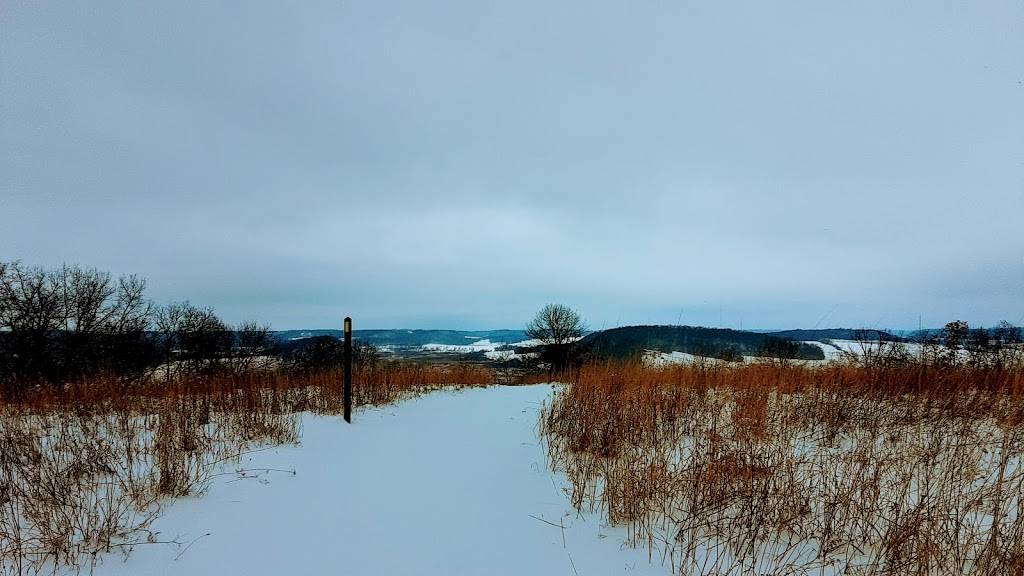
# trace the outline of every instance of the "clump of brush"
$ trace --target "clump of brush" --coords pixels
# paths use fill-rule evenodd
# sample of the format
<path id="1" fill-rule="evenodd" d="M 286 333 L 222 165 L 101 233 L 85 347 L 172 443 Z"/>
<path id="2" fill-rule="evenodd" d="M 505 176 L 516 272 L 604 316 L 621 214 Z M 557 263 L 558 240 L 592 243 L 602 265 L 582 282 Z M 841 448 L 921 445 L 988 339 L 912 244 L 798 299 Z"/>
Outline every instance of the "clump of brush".
<path id="1" fill-rule="evenodd" d="M 132 547 L 165 542 L 150 529 L 167 498 L 203 492 L 218 468 L 259 447 L 298 442 L 300 412 L 340 415 L 343 408 L 342 372 L 338 370 L 309 371 L 259 370 L 240 373 L 186 377 L 164 382 L 135 383 L 114 377 L 96 377 L 60 386 L 42 386 L 20 391 L 16 397 L 0 398 L 0 575 L 21 575 L 52 571 L 61 566 L 79 570 L 93 565 L 105 553 L 130 551 Z M 489 385 L 494 374 L 484 367 L 468 365 L 423 365 L 390 362 L 358 367 L 354 375 L 356 407 L 387 404 L 440 388 Z"/>
<path id="2" fill-rule="evenodd" d="M 1024 372 L 1019 365 L 977 366 L 917 362 L 861 361 L 817 365 L 789 363 L 703 364 L 655 368 L 639 362 L 586 364 L 570 377 L 542 413 L 542 433 L 547 440 L 551 465 L 565 472 L 571 482 L 571 500 L 579 510 L 600 510 L 609 521 L 629 528 L 631 544 L 648 546 L 652 557 L 679 574 L 1018 574 L 1024 572 L 1024 517 L 1020 514 L 1024 488 Z"/>

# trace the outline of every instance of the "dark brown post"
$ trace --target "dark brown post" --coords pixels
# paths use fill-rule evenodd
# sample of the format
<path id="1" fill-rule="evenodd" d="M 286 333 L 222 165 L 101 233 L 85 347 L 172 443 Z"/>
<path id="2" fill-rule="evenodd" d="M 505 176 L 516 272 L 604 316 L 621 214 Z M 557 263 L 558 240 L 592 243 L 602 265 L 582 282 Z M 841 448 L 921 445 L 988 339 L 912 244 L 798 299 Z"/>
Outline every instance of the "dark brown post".
<path id="1" fill-rule="evenodd" d="M 352 387 L 352 321 L 349 316 L 344 319 L 344 418 L 346 422 L 351 423 Z"/>

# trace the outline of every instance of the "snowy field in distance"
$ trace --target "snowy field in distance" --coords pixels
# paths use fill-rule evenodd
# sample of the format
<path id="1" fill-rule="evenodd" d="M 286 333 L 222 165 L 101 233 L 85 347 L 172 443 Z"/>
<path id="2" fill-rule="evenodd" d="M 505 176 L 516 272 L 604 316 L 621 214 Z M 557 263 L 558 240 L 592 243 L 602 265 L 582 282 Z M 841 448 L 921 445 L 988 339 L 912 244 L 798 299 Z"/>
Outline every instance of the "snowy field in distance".
<path id="1" fill-rule="evenodd" d="M 296 474 L 272 472 L 259 479 L 240 479 L 236 474 L 219 477 L 205 496 L 174 501 L 154 526 L 161 540 L 176 538 L 189 548 L 183 552 L 171 544 L 138 546 L 125 562 L 117 553 L 104 556 L 96 575 L 244 575 L 325 574 L 378 575 L 667 574 L 670 569 L 649 561 L 647 551 L 621 547 L 626 535 L 621 528 L 607 527 L 597 515 L 577 516 L 563 491 L 565 478 L 546 469 L 546 452 L 536 431 L 539 409 L 552 390 L 550 384 L 434 393 L 393 406 L 356 412 L 354 425 L 346 426 L 339 417 L 303 416 L 302 446 L 277 448 L 249 455 L 240 467 L 295 470 Z"/>
<path id="2" fill-rule="evenodd" d="M 421 351 L 434 352 L 469 353 L 480 352 L 495 352 L 499 348 L 504 346 L 521 347 L 533 347 L 541 345 L 542 341 L 534 339 L 511 343 L 499 342 L 494 342 L 489 339 L 482 339 L 468 344 L 439 344 L 431 343 L 425 344 L 420 347 Z"/>
<path id="3" fill-rule="evenodd" d="M 471 343 L 463 345 L 441 344 L 435 344 L 431 343 L 422 345 L 419 349 L 424 352 L 440 352 L 464 354 L 483 352 L 485 357 L 491 360 L 501 361 L 535 357 L 536 353 L 517 353 L 513 350 L 497 350 L 503 346 L 521 347 L 534 347 L 542 344 L 541 340 L 526 340 L 513 343 L 493 342 L 489 339 L 482 339 Z"/>
<path id="4" fill-rule="evenodd" d="M 497 348 L 504 345 L 504 343 L 498 342 L 493 342 L 488 339 L 482 339 L 469 344 L 435 344 L 431 343 L 425 344 L 420 347 L 422 351 L 437 352 L 468 353 L 493 351 Z"/>
<path id="5" fill-rule="evenodd" d="M 853 340 L 840 340 L 836 339 L 829 344 L 817 341 L 806 341 L 802 343 L 819 347 L 825 355 L 825 363 L 851 356 L 861 356 L 870 351 L 877 348 L 878 343 L 873 341 L 865 342 Z M 645 350 L 644 355 L 644 360 L 648 365 L 659 366 L 694 363 L 699 359 L 695 356 L 686 352 L 675 351 L 667 353 L 654 350 Z M 918 343 L 903 343 L 902 345 L 911 356 L 919 355 L 922 351 L 922 345 Z M 744 356 L 744 362 L 752 362 L 765 361 L 765 359 L 754 356 Z M 813 360 L 801 360 L 800 362 L 807 363 L 822 362 Z M 714 358 L 707 361 L 715 362 Z"/>

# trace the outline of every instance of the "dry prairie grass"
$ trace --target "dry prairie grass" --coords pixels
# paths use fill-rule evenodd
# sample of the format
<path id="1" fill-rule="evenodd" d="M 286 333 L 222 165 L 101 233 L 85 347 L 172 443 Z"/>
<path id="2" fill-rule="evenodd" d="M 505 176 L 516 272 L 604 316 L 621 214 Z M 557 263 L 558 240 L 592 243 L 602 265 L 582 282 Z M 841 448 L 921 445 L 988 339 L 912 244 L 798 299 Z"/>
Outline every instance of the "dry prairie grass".
<path id="1" fill-rule="evenodd" d="M 81 571 L 93 566 L 102 553 L 129 552 L 133 546 L 166 543 L 150 529 L 166 498 L 203 492 L 218 468 L 259 447 L 299 441 L 299 413 L 341 414 L 343 404 L 341 371 L 312 373 L 258 372 L 239 375 L 185 379 L 169 383 L 131 385 L 114 378 L 100 378 L 61 387 L 41 387 L 19 393 L 16 398 L 0 398 L 0 575 L 16 575 L 55 571 Z M 488 385 L 494 380 L 492 372 L 477 366 L 431 366 L 384 363 L 354 372 L 354 405 L 359 406 L 387 404 L 419 393 L 442 387 Z"/>
<path id="2" fill-rule="evenodd" d="M 542 415 L 542 431 L 548 441 L 551 466 L 565 471 L 572 484 L 572 503 L 579 509 L 601 510 L 611 522 L 629 527 L 631 544 L 649 547 L 651 558 L 682 574 L 1024 574 L 1024 520 L 1019 513 L 1024 492 L 1024 372 L 1018 369 L 985 369 L 915 365 L 715 365 L 651 368 L 635 362 L 584 366 L 560 389 Z"/>

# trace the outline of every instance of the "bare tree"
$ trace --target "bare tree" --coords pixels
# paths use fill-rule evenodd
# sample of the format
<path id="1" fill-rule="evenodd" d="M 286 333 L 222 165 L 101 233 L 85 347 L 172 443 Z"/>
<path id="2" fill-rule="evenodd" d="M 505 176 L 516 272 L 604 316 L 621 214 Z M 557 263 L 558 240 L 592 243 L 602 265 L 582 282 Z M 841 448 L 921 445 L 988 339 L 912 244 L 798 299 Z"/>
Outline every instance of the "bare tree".
<path id="1" fill-rule="evenodd" d="M 60 328 L 66 312 L 60 288 L 53 275 L 40 268 L 23 267 L 19 262 L 12 262 L 4 266 L 4 272 L 0 280 L 0 328 L 16 332 L 20 331 L 45 333 Z"/>
<path id="2" fill-rule="evenodd" d="M 558 372 L 567 368 L 571 363 L 574 352 L 574 342 L 582 336 L 586 328 L 579 314 L 567 306 L 559 304 L 548 304 L 542 308 L 528 324 L 525 331 L 528 337 L 540 341 L 543 345 L 543 349 L 537 360 L 547 364 L 550 373 Z"/>
<path id="3" fill-rule="evenodd" d="M 967 343 L 970 333 L 969 325 L 966 321 L 956 320 L 946 324 L 942 332 L 942 336 L 944 345 L 951 349 L 960 349 Z"/>
<path id="4" fill-rule="evenodd" d="M 110 300 L 114 293 L 110 274 L 98 271 L 65 264 L 53 273 L 54 282 L 62 300 L 63 308 L 62 330 L 67 333 L 89 335 L 99 331 L 110 313 Z"/>
<path id="5" fill-rule="evenodd" d="M 105 322 L 108 329 L 119 333 L 134 332 L 148 329 L 152 322 L 154 308 L 152 302 L 146 299 L 144 295 L 146 284 L 145 280 L 134 275 L 119 277 L 118 284 L 114 291 L 114 300 L 110 312 L 106 315 Z"/>
<path id="6" fill-rule="evenodd" d="M 187 302 L 170 303 L 157 309 L 155 315 L 155 324 L 163 356 L 165 374 L 168 379 L 174 374 L 195 374 L 216 371 L 223 367 L 224 362 L 230 359 L 234 336 L 233 332 L 216 314 L 212 308 L 200 308 Z"/>
<path id="7" fill-rule="evenodd" d="M 0 371 L 0 377 L 5 387 L 12 386 L 15 380 L 46 378 L 47 372 L 52 370 L 53 346 L 51 335 L 60 328 L 65 312 L 60 292 L 52 275 L 40 268 L 23 267 L 19 262 L 11 262 L 4 265 L 0 281 Z"/>
<path id="8" fill-rule="evenodd" d="M 212 307 L 200 308 L 185 302 L 181 326 L 176 335 L 176 342 L 186 369 L 191 373 L 217 372 L 222 366 L 223 360 L 229 355 L 233 336 L 229 328 L 216 314 Z"/>
<path id="9" fill-rule="evenodd" d="M 60 382 L 102 372 L 136 378 L 144 374 L 156 358 L 148 334 L 151 306 L 144 296 L 145 282 L 134 276 L 121 277 L 115 282 L 108 273 L 68 264 L 54 270 L 26 267 L 17 262 L 0 264 L 0 377 L 14 379 L 37 379 Z"/>
<path id="10" fill-rule="evenodd" d="M 967 321 L 957 320 L 946 324 L 942 331 L 941 336 L 942 343 L 945 347 L 944 356 L 940 360 L 947 364 L 954 365 L 958 364 L 960 360 L 960 350 L 966 347 L 969 341 L 970 331 Z"/>
<path id="11" fill-rule="evenodd" d="M 250 321 L 238 325 L 235 329 L 233 343 L 231 347 L 230 360 L 232 370 L 239 373 L 250 371 L 260 366 L 260 360 L 268 354 L 273 344 L 273 337 L 269 326 Z"/>
<path id="12" fill-rule="evenodd" d="M 1013 346 L 1021 343 L 1022 339 L 1022 328 L 1015 326 L 1006 320 L 1002 320 L 993 331 L 993 335 L 999 346 Z"/>
<path id="13" fill-rule="evenodd" d="M 567 306 L 559 304 L 546 304 L 526 326 L 526 333 L 529 338 L 538 340 L 546 345 L 560 346 L 573 342 L 582 336 L 586 328 L 579 314 Z"/>
<path id="14" fill-rule="evenodd" d="M 795 359 L 799 357 L 800 347 L 798 343 L 790 339 L 769 336 L 765 339 L 759 347 L 758 356 L 774 359 L 780 366 L 787 365 L 791 359 Z"/>
<path id="15" fill-rule="evenodd" d="M 175 358 L 175 354 L 178 349 L 179 334 L 184 324 L 184 313 L 187 303 L 171 303 L 157 307 L 154 313 L 154 325 L 161 354 L 165 380 L 171 380 L 178 368 Z"/>
<path id="16" fill-rule="evenodd" d="M 143 377 L 158 358 L 148 331 L 152 317 L 152 305 L 145 297 L 145 281 L 135 276 L 123 276 L 114 281 L 110 274 L 96 269 L 65 265 L 51 274 L 61 295 L 64 313 L 61 328 L 52 335 L 61 351 L 60 360 L 65 377 L 76 377 L 103 371 L 133 378 Z"/>

